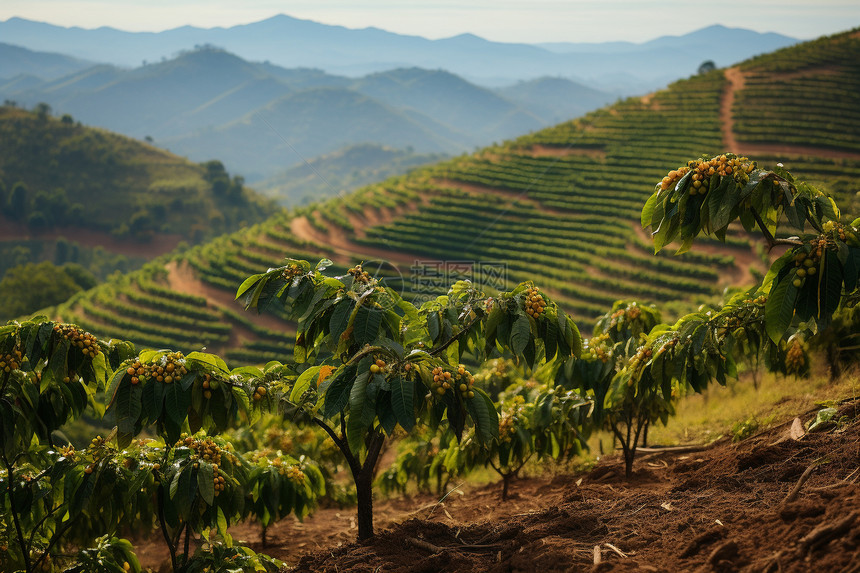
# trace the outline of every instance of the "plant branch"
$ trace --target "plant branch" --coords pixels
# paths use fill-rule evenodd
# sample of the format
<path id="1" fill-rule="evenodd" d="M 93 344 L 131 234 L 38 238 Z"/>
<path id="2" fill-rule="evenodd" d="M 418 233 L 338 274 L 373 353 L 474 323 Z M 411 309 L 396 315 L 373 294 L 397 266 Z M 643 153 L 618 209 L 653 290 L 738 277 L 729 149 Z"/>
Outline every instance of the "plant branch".
<path id="1" fill-rule="evenodd" d="M 164 488 L 163 484 L 160 484 L 158 490 L 158 496 L 157 500 L 158 506 L 158 513 L 161 531 L 168 548 L 170 554 L 172 567 L 174 571 L 177 571 L 176 552 L 175 546 L 173 544 L 167 528 L 164 510 Z"/>
<path id="2" fill-rule="evenodd" d="M 428 353 L 432 356 L 437 356 L 445 350 L 452 344 L 465 334 L 467 334 L 474 325 L 482 319 L 478 316 L 477 316 L 469 322 L 457 335 L 453 336 L 441 345 L 439 347 L 435 347 Z"/>
<path id="3" fill-rule="evenodd" d="M 1 457 L 7 472 L 8 487 L 8 491 L 10 506 L 10 510 L 12 514 L 19 545 L 22 551 L 25 566 L 25 570 L 29 573 L 32 569 L 30 562 L 29 553 L 27 550 L 28 545 L 25 541 L 19 518 L 18 513 L 15 509 L 14 494 L 14 480 L 13 465 L 9 463 L 4 451 L 0 450 L 0 457 Z"/>
<path id="4" fill-rule="evenodd" d="M 791 239 L 776 239 L 771 233 L 757 211 L 754 209 L 749 209 L 768 243 L 769 249 L 770 250 L 779 245 L 802 246 L 803 242 L 799 240 Z"/>
<path id="5" fill-rule="evenodd" d="M 344 439 L 338 436 L 336 432 L 322 420 L 313 415 L 312 420 L 327 433 L 344 456 L 352 472 L 357 475 L 361 468 L 352 453 Z M 343 417 L 341 417 L 341 426 L 344 427 Z"/>
<path id="6" fill-rule="evenodd" d="M 33 544 L 35 540 L 35 536 L 37 532 L 46 521 L 55 513 L 60 509 L 63 508 L 63 505 L 59 505 L 52 509 L 36 524 L 31 532 L 30 537 L 28 541 L 27 548 L 28 555 L 32 549 Z"/>
<path id="7" fill-rule="evenodd" d="M 50 553 L 51 549 L 65 534 L 75 522 L 77 516 L 76 516 L 69 519 L 66 523 L 65 527 L 56 531 L 49 541 L 48 545 L 40 557 L 33 565 L 34 569 L 38 568 L 41 563 Z"/>

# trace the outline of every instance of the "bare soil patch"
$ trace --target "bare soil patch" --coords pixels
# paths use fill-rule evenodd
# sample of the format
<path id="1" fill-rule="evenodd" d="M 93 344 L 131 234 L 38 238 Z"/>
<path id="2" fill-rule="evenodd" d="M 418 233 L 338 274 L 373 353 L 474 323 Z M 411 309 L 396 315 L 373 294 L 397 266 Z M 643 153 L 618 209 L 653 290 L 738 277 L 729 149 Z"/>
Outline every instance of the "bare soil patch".
<path id="1" fill-rule="evenodd" d="M 855 483 L 860 455 L 860 426 L 856 423 L 857 405 L 842 406 L 853 420 L 840 432 L 806 435 L 799 440 L 788 438 L 788 424 L 735 445 L 727 442 L 705 451 L 686 453 L 671 452 L 642 455 L 632 480 L 625 480 L 620 460 L 609 458 L 588 473 L 516 482 L 512 501 L 500 502 L 498 484 L 447 497 L 442 506 L 422 497 L 377 503 L 379 535 L 371 541 L 350 544 L 351 514 L 338 510 L 321 510 L 301 526 L 285 524 L 267 551 L 293 562 L 305 550 L 292 571 L 337 572 L 488 571 L 492 572 L 647 571 L 856 571 L 860 564 L 860 487 Z M 822 460 L 827 462 L 816 467 L 795 501 L 783 503 L 806 469 Z M 253 545 L 253 529 L 244 531 Z"/>
<path id="2" fill-rule="evenodd" d="M 606 157 L 606 151 L 601 149 L 587 148 L 583 147 L 567 146 L 561 147 L 536 144 L 529 149 L 529 154 L 535 157 L 556 157 L 579 156 L 586 156 L 603 161 Z"/>

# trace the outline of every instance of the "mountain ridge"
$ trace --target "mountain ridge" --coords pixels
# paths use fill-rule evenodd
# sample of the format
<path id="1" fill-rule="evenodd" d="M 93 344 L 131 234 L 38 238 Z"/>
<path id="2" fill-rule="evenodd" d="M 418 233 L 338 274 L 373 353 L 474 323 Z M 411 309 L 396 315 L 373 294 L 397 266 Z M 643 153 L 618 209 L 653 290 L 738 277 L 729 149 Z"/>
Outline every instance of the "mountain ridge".
<path id="1" fill-rule="evenodd" d="M 126 66 L 173 56 L 178 51 L 207 43 L 219 46 L 252 61 L 270 60 L 285 67 L 308 66 L 321 68 L 331 73 L 353 76 L 399 67 L 443 68 L 471 80 L 494 86 L 547 75 L 559 75 L 593 82 L 624 70 L 631 73 L 642 83 L 634 88 L 640 91 L 656 88 L 677 77 L 679 68 L 693 71 L 703 60 L 712 59 L 720 66 L 726 66 L 746 57 L 796 43 L 796 39 L 777 34 L 746 31 L 742 38 L 729 43 L 712 40 L 706 53 L 688 54 L 678 48 L 685 42 L 701 41 L 698 31 L 675 37 L 682 40 L 655 40 L 631 45 L 651 56 L 625 62 L 607 53 L 598 54 L 593 65 L 535 44 L 494 42 L 469 33 L 433 40 L 419 36 L 400 34 L 372 27 L 356 29 L 318 23 L 281 14 L 256 22 L 228 27 L 204 28 L 188 26 L 157 32 L 127 32 L 114 28 L 88 30 L 78 27 L 69 28 L 14 17 L 0 23 L 0 35 L 5 41 L 33 49 L 64 52 L 95 61 L 107 61 Z M 655 58 L 659 61 L 657 78 L 636 71 Z M 734 29 L 723 27 L 716 30 L 736 35 Z M 462 53 L 464 43 L 469 45 L 471 53 Z M 712 26 L 703 29 L 706 35 L 716 29 Z M 580 52 L 594 44 L 574 48 Z M 629 58 L 631 50 L 626 48 L 624 55 Z"/>

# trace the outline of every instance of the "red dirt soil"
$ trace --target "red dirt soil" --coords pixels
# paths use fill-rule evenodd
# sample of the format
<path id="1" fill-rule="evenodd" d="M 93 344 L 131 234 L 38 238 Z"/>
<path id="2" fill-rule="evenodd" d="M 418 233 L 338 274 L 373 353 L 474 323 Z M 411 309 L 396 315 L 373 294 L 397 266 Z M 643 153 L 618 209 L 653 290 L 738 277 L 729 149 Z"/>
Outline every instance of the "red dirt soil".
<path id="1" fill-rule="evenodd" d="M 625 480 L 620 459 L 607 457 L 588 473 L 513 481 L 511 499 L 502 503 L 498 484 L 450 494 L 442 503 L 429 496 L 395 499 L 375 504 L 377 536 L 368 542 L 352 542 L 356 532 L 354 509 L 321 509 L 302 523 L 288 519 L 269 528 L 269 547 L 262 549 L 258 527 L 248 523 L 231 530 L 238 539 L 244 539 L 252 548 L 285 560 L 297 572 L 445 572 L 702 571 L 860 571 L 860 487 L 857 483 L 860 458 L 860 427 L 857 402 L 842 405 L 839 411 L 851 420 L 841 430 L 792 437 L 789 423 L 736 444 L 725 441 L 705 451 L 640 453 L 633 479 Z M 815 466 L 794 501 L 784 502 L 810 466 Z M 141 547 L 142 556 L 157 557 L 157 547 Z M 813 411 L 801 416 L 803 423 L 815 416 Z"/>

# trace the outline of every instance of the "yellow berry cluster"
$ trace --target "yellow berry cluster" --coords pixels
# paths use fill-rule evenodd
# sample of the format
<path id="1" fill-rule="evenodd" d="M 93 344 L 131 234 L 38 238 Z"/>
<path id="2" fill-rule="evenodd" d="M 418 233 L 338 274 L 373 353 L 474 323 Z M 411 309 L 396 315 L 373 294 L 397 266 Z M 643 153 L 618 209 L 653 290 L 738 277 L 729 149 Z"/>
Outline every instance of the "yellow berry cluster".
<path id="1" fill-rule="evenodd" d="M 821 259 L 827 246 L 827 242 L 826 238 L 821 237 L 810 240 L 810 244 L 812 248 L 810 253 L 802 252 L 798 252 L 794 257 L 794 261 L 796 269 L 796 277 L 793 282 L 793 286 L 799 288 L 803 286 L 806 277 L 815 275 Z"/>
<path id="2" fill-rule="evenodd" d="M 203 377 L 202 385 L 204 398 L 208 400 L 212 398 L 212 390 L 217 390 L 220 385 L 219 381 L 213 378 L 211 374 L 205 373 Z"/>
<path id="3" fill-rule="evenodd" d="M 69 446 L 64 446 L 60 448 L 60 453 L 61 457 L 67 458 L 74 461 L 76 457 L 76 451 L 74 445 L 67 445 Z"/>
<path id="4" fill-rule="evenodd" d="M 371 276 L 367 272 L 363 271 L 362 267 L 360 264 L 348 270 L 348 274 L 354 277 L 355 282 L 365 284 L 369 284 L 373 280 Z"/>
<path id="5" fill-rule="evenodd" d="M 267 395 L 267 389 L 261 385 L 256 387 L 253 395 L 253 399 L 255 402 L 260 400 Z"/>
<path id="6" fill-rule="evenodd" d="M 149 379 L 153 379 L 166 384 L 171 384 L 177 381 L 188 373 L 185 363 L 185 359 L 182 353 L 178 352 L 172 352 L 161 357 L 158 362 L 143 364 L 138 359 L 127 368 L 126 372 L 131 378 L 132 385 L 136 385 Z"/>
<path id="7" fill-rule="evenodd" d="M 785 365 L 788 372 L 799 372 L 803 370 L 806 362 L 803 342 L 796 338 L 791 340 L 785 356 Z"/>
<path id="8" fill-rule="evenodd" d="M 525 304 L 526 313 L 535 318 L 539 317 L 544 311 L 547 305 L 546 301 L 535 286 L 528 289 Z"/>
<path id="9" fill-rule="evenodd" d="M 432 372 L 433 376 L 433 381 L 430 388 L 442 397 L 448 390 L 453 388 L 460 392 L 463 399 L 472 398 L 476 395 L 473 389 L 475 381 L 474 377 L 461 363 L 454 374 L 445 370 L 441 367 L 434 368 Z"/>
<path id="10" fill-rule="evenodd" d="M 756 168 L 756 164 L 745 157 L 737 157 L 731 154 L 725 154 L 709 159 L 702 159 L 690 161 L 686 166 L 670 172 L 662 180 L 660 184 L 661 190 L 666 190 L 673 186 L 692 169 L 691 184 L 689 191 L 690 195 L 707 193 L 710 183 L 710 179 L 713 175 L 724 176 L 732 176 L 738 184 L 744 184 L 748 182 L 750 173 Z"/>
<path id="11" fill-rule="evenodd" d="M 631 359 L 628 366 L 631 371 L 636 371 L 639 367 L 643 365 L 651 358 L 653 353 L 651 349 L 646 347 L 640 347 L 635 354 Z"/>
<path id="12" fill-rule="evenodd" d="M 374 363 L 370 365 L 369 371 L 370 369 L 371 374 L 377 374 L 383 372 L 386 366 L 386 362 L 381 359 L 376 359 Z"/>
<path id="13" fill-rule="evenodd" d="M 838 237 L 839 240 L 844 242 L 848 238 L 844 227 L 841 223 L 834 221 L 827 221 L 823 226 L 824 232 L 831 234 L 835 237 Z"/>
<path id="14" fill-rule="evenodd" d="M 189 448 L 194 451 L 199 458 L 215 464 L 220 464 L 222 452 L 221 447 L 209 437 L 201 439 L 194 438 L 194 437 L 187 436 L 177 442 L 177 446 L 184 446 Z"/>
<path id="15" fill-rule="evenodd" d="M 759 296 L 754 299 L 745 299 L 743 303 L 748 304 L 762 305 L 766 304 L 768 296 L 764 295 L 760 295 L 762 296 Z"/>
<path id="16" fill-rule="evenodd" d="M 516 434 L 516 429 L 514 423 L 515 421 L 513 415 L 503 414 L 499 422 L 499 439 L 504 442 L 510 441 L 512 435 Z"/>
<path id="17" fill-rule="evenodd" d="M 94 358 L 100 351 L 100 349 L 97 338 L 93 335 L 69 324 L 56 324 L 53 329 L 58 336 L 70 341 L 72 346 L 79 348 L 86 357 Z"/>
<path id="18" fill-rule="evenodd" d="M 295 264 L 291 264 L 282 270 L 281 275 L 284 279 L 288 281 L 292 281 L 296 276 L 303 274 L 303 270 L 300 266 Z"/>
<path id="19" fill-rule="evenodd" d="M 20 347 L 18 345 L 7 353 L 0 355 L 0 371 L 8 373 L 19 368 L 23 358 L 23 353 Z"/>
<path id="20" fill-rule="evenodd" d="M 582 355 L 584 359 L 598 359 L 605 363 L 609 359 L 609 355 L 603 347 L 597 346 L 591 346 L 590 344 L 585 348 L 583 349 L 583 353 Z"/>
<path id="21" fill-rule="evenodd" d="M 215 496 L 217 496 L 226 489 L 226 479 L 220 475 L 216 475 L 214 478 L 214 488 Z"/>
<path id="22" fill-rule="evenodd" d="M 279 473 L 286 476 L 288 479 L 298 485 L 303 483 L 305 479 L 305 475 L 300 468 L 296 465 L 292 465 L 284 467 L 283 466 L 279 469 Z"/>
<path id="23" fill-rule="evenodd" d="M 99 435 L 92 439 L 88 449 L 92 451 L 94 462 L 85 469 L 85 473 L 88 475 L 92 474 L 98 461 L 102 456 L 101 452 L 99 450 L 105 445 L 106 441 L 103 437 Z"/>

